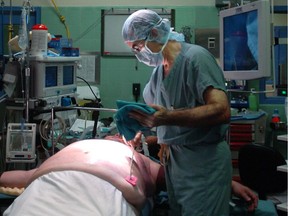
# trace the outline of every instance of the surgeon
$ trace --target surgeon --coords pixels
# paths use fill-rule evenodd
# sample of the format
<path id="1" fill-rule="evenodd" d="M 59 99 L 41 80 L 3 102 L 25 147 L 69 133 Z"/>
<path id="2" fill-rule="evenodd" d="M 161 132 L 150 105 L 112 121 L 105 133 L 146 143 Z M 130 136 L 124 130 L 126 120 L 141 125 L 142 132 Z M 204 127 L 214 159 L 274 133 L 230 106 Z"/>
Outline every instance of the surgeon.
<path id="1" fill-rule="evenodd" d="M 212 54 L 200 46 L 184 43 L 184 36 L 172 30 L 168 19 L 162 18 L 156 13 L 150 10 L 143 9 L 135 12 L 128 17 L 122 28 L 122 35 L 126 44 L 132 51 L 140 62 L 153 67 L 153 72 L 143 92 L 143 97 L 146 103 L 157 111 L 153 114 L 147 114 L 136 110 L 129 113 L 130 117 L 135 119 L 143 126 L 157 128 L 157 142 L 162 145 L 165 168 L 165 174 L 172 216 L 225 216 L 229 215 L 229 203 L 232 171 L 230 150 L 225 138 L 226 133 L 230 119 L 230 110 L 223 73 Z"/>

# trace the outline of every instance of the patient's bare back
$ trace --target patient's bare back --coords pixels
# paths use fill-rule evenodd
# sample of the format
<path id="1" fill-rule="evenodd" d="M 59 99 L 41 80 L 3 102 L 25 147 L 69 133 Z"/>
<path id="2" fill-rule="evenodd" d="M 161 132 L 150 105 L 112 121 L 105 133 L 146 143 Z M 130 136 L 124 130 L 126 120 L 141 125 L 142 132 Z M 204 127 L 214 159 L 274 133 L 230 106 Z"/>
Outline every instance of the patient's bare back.
<path id="1" fill-rule="evenodd" d="M 115 141 L 96 139 L 92 139 L 90 140 L 84 140 L 71 144 L 45 161 L 38 169 L 31 178 L 30 182 L 38 177 L 50 172 L 65 170 L 76 170 L 90 173 L 103 179 L 109 182 L 121 191 L 128 202 L 139 208 L 145 202 L 147 190 L 151 190 L 154 188 L 147 188 L 147 186 L 155 185 L 154 172 L 151 176 L 150 168 L 158 167 L 154 164 L 150 167 L 150 161 L 144 156 L 139 154 L 136 152 L 133 153 L 133 149 L 129 146 Z M 126 178 L 131 175 L 137 178 L 136 185 L 130 183 Z M 133 156 L 133 163 L 131 167 L 132 154 Z"/>

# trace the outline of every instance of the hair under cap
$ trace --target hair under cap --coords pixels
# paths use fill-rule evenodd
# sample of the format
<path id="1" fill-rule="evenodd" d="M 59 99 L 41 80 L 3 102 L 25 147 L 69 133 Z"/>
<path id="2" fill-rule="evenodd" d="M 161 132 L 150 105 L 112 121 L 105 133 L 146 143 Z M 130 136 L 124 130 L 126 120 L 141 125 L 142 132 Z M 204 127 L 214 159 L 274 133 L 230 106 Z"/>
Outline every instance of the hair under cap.
<path id="1" fill-rule="evenodd" d="M 124 41 L 134 42 L 132 41 L 134 41 L 146 39 L 150 41 L 155 41 L 161 43 L 165 43 L 169 34 L 170 30 L 170 21 L 167 19 L 163 19 L 155 12 L 151 10 L 146 9 L 142 9 L 135 12 L 128 17 L 124 23 L 122 29 L 122 34 Z M 157 30 L 158 34 L 156 35 L 150 35 L 152 28 L 158 29 Z"/>

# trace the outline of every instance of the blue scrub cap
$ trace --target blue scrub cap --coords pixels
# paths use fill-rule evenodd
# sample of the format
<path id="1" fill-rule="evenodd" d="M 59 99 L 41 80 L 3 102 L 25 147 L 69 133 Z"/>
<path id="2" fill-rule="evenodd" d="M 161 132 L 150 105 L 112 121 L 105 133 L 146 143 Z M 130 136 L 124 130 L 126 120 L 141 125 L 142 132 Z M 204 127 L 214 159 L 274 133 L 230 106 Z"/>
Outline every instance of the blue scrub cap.
<path id="1" fill-rule="evenodd" d="M 146 9 L 142 9 L 135 12 L 128 17 L 124 23 L 122 30 L 122 34 L 124 41 L 134 42 L 134 41 L 147 39 L 149 41 L 153 41 L 164 44 L 167 40 L 167 38 L 170 39 L 180 41 L 184 41 L 184 35 L 176 32 L 172 32 L 170 21 L 168 19 L 162 18 L 155 12 L 151 10 Z M 153 28 L 157 29 L 158 34 L 155 36 L 150 34 Z"/>

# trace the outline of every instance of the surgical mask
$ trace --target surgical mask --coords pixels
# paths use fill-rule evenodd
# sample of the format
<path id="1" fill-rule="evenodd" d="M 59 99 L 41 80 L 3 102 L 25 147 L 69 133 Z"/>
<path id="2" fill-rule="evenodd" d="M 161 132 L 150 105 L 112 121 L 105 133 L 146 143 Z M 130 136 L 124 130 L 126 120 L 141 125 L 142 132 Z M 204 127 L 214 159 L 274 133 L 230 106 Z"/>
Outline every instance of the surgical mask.
<path id="1" fill-rule="evenodd" d="M 161 65 L 164 58 L 163 57 L 162 52 L 154 53 L 149 52 L 146 47 L 143 47 L 141 51 L 137 53 L 135 53 L 135 55 L 139 61 L 144 63 L 145 64 L 149 66 L 151 66 L 155 67 Z"/>
<path id="2" fill-rule="evenodd" d="M 135 55 L 140 62 L 142 62 L 147 65 L 150 66 L 156 67 L 161 65 L 164 59 L 163 55 L 162 53 L 168 41 L 168 37 L 165 43 L 162 47 L 160 51 L 156 53 L 152 52 L 147 46 L 147 40 L 145 41 L 145 45 L 140 51 L 135 53 Z"/>

